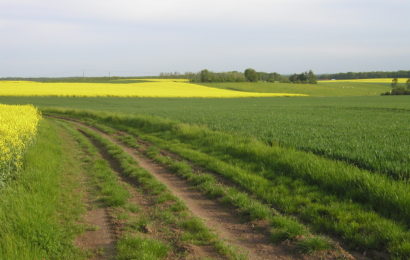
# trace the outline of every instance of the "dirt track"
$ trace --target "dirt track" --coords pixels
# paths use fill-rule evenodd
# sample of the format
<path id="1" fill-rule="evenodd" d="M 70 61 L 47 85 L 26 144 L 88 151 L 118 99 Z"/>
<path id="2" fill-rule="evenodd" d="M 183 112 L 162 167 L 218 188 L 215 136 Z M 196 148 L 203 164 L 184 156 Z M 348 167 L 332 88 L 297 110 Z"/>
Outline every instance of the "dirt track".
<path id="1" fill-rule="evenodd" d="M 135 159 L 141 167 L 145 169 L 161 182 L 176 196 L 182 200 L 193 214 L 202 219 L 207 226 L 212 230 L 222 239 L 240 250 L 251 259 L 306 259 L 311 257 L 303 257 L 289 251 L 287 246 L 283 245 L 276 246 L 270 243 L 266 228 L 269 226 L 265 223 L 245 223 L 237 214 L 234 209 L 230 207 L 213 200 L 209 199 L 185 181 L 168 170 L 149 159 L 141 155 L 134 149 L 128 147 L 121 143 L 113 137 L 85 124 L 65 118 L 58 118 L 69 121 L 76 126 L 85 127 L 96 132 L 100 135 L 121 147 L 127 153 Z"/>

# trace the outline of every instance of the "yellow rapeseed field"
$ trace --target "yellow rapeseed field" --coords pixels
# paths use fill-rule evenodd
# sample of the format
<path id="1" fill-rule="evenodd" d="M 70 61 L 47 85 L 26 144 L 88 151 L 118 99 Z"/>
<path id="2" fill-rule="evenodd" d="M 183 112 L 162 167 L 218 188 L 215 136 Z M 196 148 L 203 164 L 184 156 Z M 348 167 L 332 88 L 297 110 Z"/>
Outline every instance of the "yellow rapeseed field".
<path id="1" fill-rule="evenodd" d="M 37 132 L 37 126 L 41 117 L 40 114 L 36 108 L 30 105 L 4 105 L 0 104 L 0 180 L 0 187 L 10 175 L 21 167 L 24 152 L 33 139 Z"/>
<path id="2" fill-rule="evenodd" d="M 328 82 L 326 83 L 335 82 L 346 82 L 371 83 L 390 83 L 392 82 L 392 78 L 374 78 L 370 79 L 360 79 L 342 80 L 324 80 L 319 82 Z M 408 79 L 406 78 L 398 78 L 398 82 L 401 83 L 406 83 Z"/>
<path id="3" fill-rule="evenodd" d="M 26 81 L 0 81 L 0 96 L 65 96 L 88 97 L 181 97 L 225 98 L 248 97 L 261 97 L 284 96 L 307 96 L 302 94 L 274 93 L 259 93 L 235 91 L 215 88 L 190 83 L 185 80 L 153 79 L 143 79 L 148 82 L 128 83 L 117 83 L 113 84 L 109 83 L 71 83 L 67 82 L 61 83 L 50 83 Z"/>

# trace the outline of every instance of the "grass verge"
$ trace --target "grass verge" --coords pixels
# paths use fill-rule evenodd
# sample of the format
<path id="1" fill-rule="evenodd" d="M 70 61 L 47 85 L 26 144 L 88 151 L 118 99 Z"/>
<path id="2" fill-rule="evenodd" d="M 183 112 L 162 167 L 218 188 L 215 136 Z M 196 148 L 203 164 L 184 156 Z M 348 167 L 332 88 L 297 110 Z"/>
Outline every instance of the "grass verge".
<path id="1" fill-rule="evenodd" d="M 73 246 L 73 238 L 82 231 L 82 227 L 76 223 L 84 209 L 80 195 L 74 192 L 78 184 L 77 180 L 78 168 L 74 157 L 75 149 L 66 142 L 58 133 L 59 129 L 48 120 L 42 120 L 40 124 L 37 139 L 33 146 L 29 148 L 24 161 L 24 167 L 21 173 L 4 188 L 0 192 L 0 259 L 83 259 L 85 254 Z"/>

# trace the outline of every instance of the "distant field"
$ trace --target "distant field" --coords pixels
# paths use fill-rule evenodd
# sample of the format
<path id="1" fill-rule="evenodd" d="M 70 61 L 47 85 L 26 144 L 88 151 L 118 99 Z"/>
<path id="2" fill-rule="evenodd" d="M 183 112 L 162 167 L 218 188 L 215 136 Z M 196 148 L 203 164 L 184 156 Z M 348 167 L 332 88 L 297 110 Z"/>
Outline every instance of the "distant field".
<path id="1" fill-rule="evenodd" d="M 328 157 L 342 159 L 372 170 L 391 174 L 397 177 L 410 176 L 410 141 L 408 137 L 410 133 L 410 97 L 394 97 L 379 96 L 375 97 L 337 97 L 315 98 L 310 97 L 290 98 L 199 99 L 129 98 L 93 98 L 19 97 L 0 97 L 0 103 L 19 104 L 31 103 L 41 107 L 62 107 L 125 113 L 154 115 L 190 123 L 205 125 L 212 129 L 252 136 L 256 137 L 268 143 L 276 143 L 322 154 Z"/>
<path id="2" fill-rule="evenodd" d="M 361 83 L 390 83 L 392 82 L 392 78 L 374 78 L 370 79 L 358 79 L 340 80 L 326 80 L 318 81 L 321 83 L 338 83 L 342 82 Z M 398 78 L 398 83 L 406 83 L 408 79 L 408 78 Z"/>
<path id="3" fill-rule="evenodd" d="M 58 218 L 49 233 L 42 231 L 47 219 L 55 213 L 35 215 L 34 222 L 20 221 L 20 216 L 32 216 L 32 208 L 26 205 L 38 205 L 38 212 L 63 201 L 54 199 L 60 193 L 75 201 L 64 203 L 64 219 L 78 219 L 78 214 L 68 212 L 86 206 L 74 195 L 82 193 L 76 188 L 64 189 L 70 179 L 85 190 L 90 188 L 77 179 L 83 175 L 96 180 L 101 194 L 89 201 L 107 201 L 101 207 L 119 209 L 117 217 L 107 219 L 126 221 L 127 230 L 117 242 L 119 258 L 130 259 L 141 251 L 137 244 L 128 244 L 129 234 L 139 235 L 145 225 L 154 230 L 146 250 L 151 249 L 153 244 L 162 244 L 164 256 L 179 252 L 179 247 L 173 246 L 179 238 L 198 237 L 201 245 L 212 246 L 219 241 L 206 233 L 209 226 L 215 231 L 215 225 L 202 225 L 180 216 L 188 216 L 184 210 L 193 209 L 188 205 L 199 205 L 201 212 L 208 212 L 208 203 L 171 204 L 163 181 L 156 183 L 152 176 L 169 176 L 169 181 L 178 175 L 189 188 L 206 196 L 234 217 L 240 214 L 248 227 L 253 219 L 266 224 L 259 230 L 265 230 L 267 240 L 280 246 L 289 245 L 304 254 L 317 252 L 323 257 L 328 252 L 338 254 L 334 239 L 345 249 L 365 254 L 371 259 L 377 259 L 380 255 L 397 259 L 409 259 L 410 223 L 410 123 L 410 96 L 380 96 L 380 92 L 390 89 L 389 83 L 320 83 L 316 85 L 301 85 L 265 83 L 225 83 L 202 86 L 183 82 L 124 79 L 114 82 L 81 82 L 77 79 L 70 82 L 33 82 L 45 86 L 64 86 L 68 90 L 73 86 L 83 86 L 85 91 L 95 84 L 95 91 L 105 90 L 101 86 L 108 85 L 112 90 L 123 91 L 122 87 L 141 89 L 144 85 L 168 94 L 157 86 L 176 84 L 175 92 L 182 90 L 192 93 L 197 87 L 215 92 L 259 94 L 254 92 L 278 86 L 288 90 L 309 92 L 311 96 L 282 98 L 264 97 L 218 98 L 172 98 L 165 95 L 160 98 L 112 97 L 0 96 L 0 104 L 33 104 L 43 111 L 44 120 L 34 147 L 43 145 L 25 165 L 24 170 L 41 167 L 32 174 L 24 172 L 21 176 L 35 176 L 40 178 L 25 183 L 19 181 L 5 193 L 7 203 L 0 206 L 2 228 L 7 232 L 0 232 L 0 241 L 10 241 L 9 236 L 27 245 L 36 244 L 37 238 L 25 234 L 39 233 L 53 238 L 53 243 L 39 245 L 45 248 L 44 257 L 29 257 L 48 259 L 48 250 L 56 241 L 64 246 L 73 235 L 65 235 L 73 226 L 61 227 L 61 235 L 55 231 L 63 221 Z M 116 174 L 132 177 L 132 183 L 145 199 L 150 198 L 155 204 L 138 204 L 139 193 L 129 193 Z M 147 162 L 166 168 L 167 174 L 160 174 L 149 167 L 138 164 L 135 155 L 150 158 Z M 76 254 L 71 247 L 57 249 L 62 254 Z M 161 232 L 158 241 L 155 236 L 160 229 L 167 234 L 176 234 L 164 240 Z M 110 168 L 109 158 L 120 165 L 118 169 Z M 8 259 L 19 259 L 12 255 L 18 252 L 11 247 Z M 230 226 L 218 234 L 218 239 L 231 230 Z M 187 190 L 178 185 L 175 194 L 181 194 Z M 83 121 L 90 126 L 72 122 L 69 118 Z M 233 86 L 240 86 L 249 92 L 238 92 Z M 217 253 L 229 255 L 237 251 L 225 250 Z M 27 223 L 20 232 L 18 223 Z M 22 197 L 26 198 L 21 204 L 15 202 Z M 81 259 L 76 256 L 59 258 Z M 160 220 L 154 212 L 161 212 Z M 179 202 L 182 196 L 171 201 Z M 143 227 L 138 223 L 144 218 Z M 175 227 L 183 227 L 176 233 Z M 255 248 L 253 240 L 249 248 Z M 61 178 L 61 185 L 55 184 Z M 64 239 L 54 238 L 55 234 Z M 60 108 L 75 109 L 68 111 Z M 186 195 L 190 199 L 196 196 Z"/>
<path id="4" fill-rule="evenodd" d="M 114 81 L 108 83 L 90 82 L 44 82 L 22 81 L 0 81 L 0 96 L 65 96 L 88 97 L 105 97 L 109 96 L 114 97 L 218 97 L 222 98 L 245 97 L 289 96 L 304 96 L 296 93 L 266 93 L 244 92 L 214 88 L 188 83 L 184 80 L 144 79 L 136 83 L 120 81 L 121 83 Z"/>
<path id="5" fill-rule="evenodd" d="M 386 92 L 391 89 L 390 85 L 391 79 L 390 82 L 376 82 L 372 83 L 364 82 L 352 82 L 326 81 L 321 81 L 317 84 L 304 84 L 282 83 L 258 82 L 254 83 L 248 82 L 242 82 L 236 83 L 232 82 L 224 83 L 200 83 L 205 86 L 238 91 L 260 92 L 271 93 L 296 93 L 305 94 L 311 96 L 376 96 Z"/>

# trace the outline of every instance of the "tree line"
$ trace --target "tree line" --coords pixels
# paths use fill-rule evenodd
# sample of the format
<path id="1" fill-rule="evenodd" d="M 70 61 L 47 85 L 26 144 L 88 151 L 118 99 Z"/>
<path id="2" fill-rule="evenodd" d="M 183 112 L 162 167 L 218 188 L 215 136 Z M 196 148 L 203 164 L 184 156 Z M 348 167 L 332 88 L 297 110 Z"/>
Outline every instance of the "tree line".
<path id="1" fill-rule="evenodd" d="M 292 83 L 302 83 L 317 84 L 317 77 L 312 70 L 298 74 L 293 74 L 289 76 L 282 75 L 278 73 L 274 72 L 259 72 L 251 68 L 247 68 L 244 72 L 235 71 L 223 72 L 215 72 L 205 69 L 197 73 L 188 72 L 183 74 L 176 73 L 162 73 L 158 76 L 161 78 L 186 78 L 193 82 L 199 82 L 203 83 L 210 82 L 253 82 L 262 81 L 269 82 Z"/>
<path id="2" fill-rule="evenodd" d="M 322 74 L 317 77 L 320 79 L 357 79 L 378 78 L 410 78 L 410 70 L 406 71 L 407 70 L 400 70 L 398 71 L 384 71 L 362 72 L 348 72 L 344 73 L 326 74 Z"/>
<path id="3" fill-rule="evenodd" d="M 408 78 L 405 84 L 399 84 L 398 78 L 393 78 L 391 84 L 392 90 L 389 92 L 384 93 L 381 95 L 410 95 L 410 78 Z"/>

